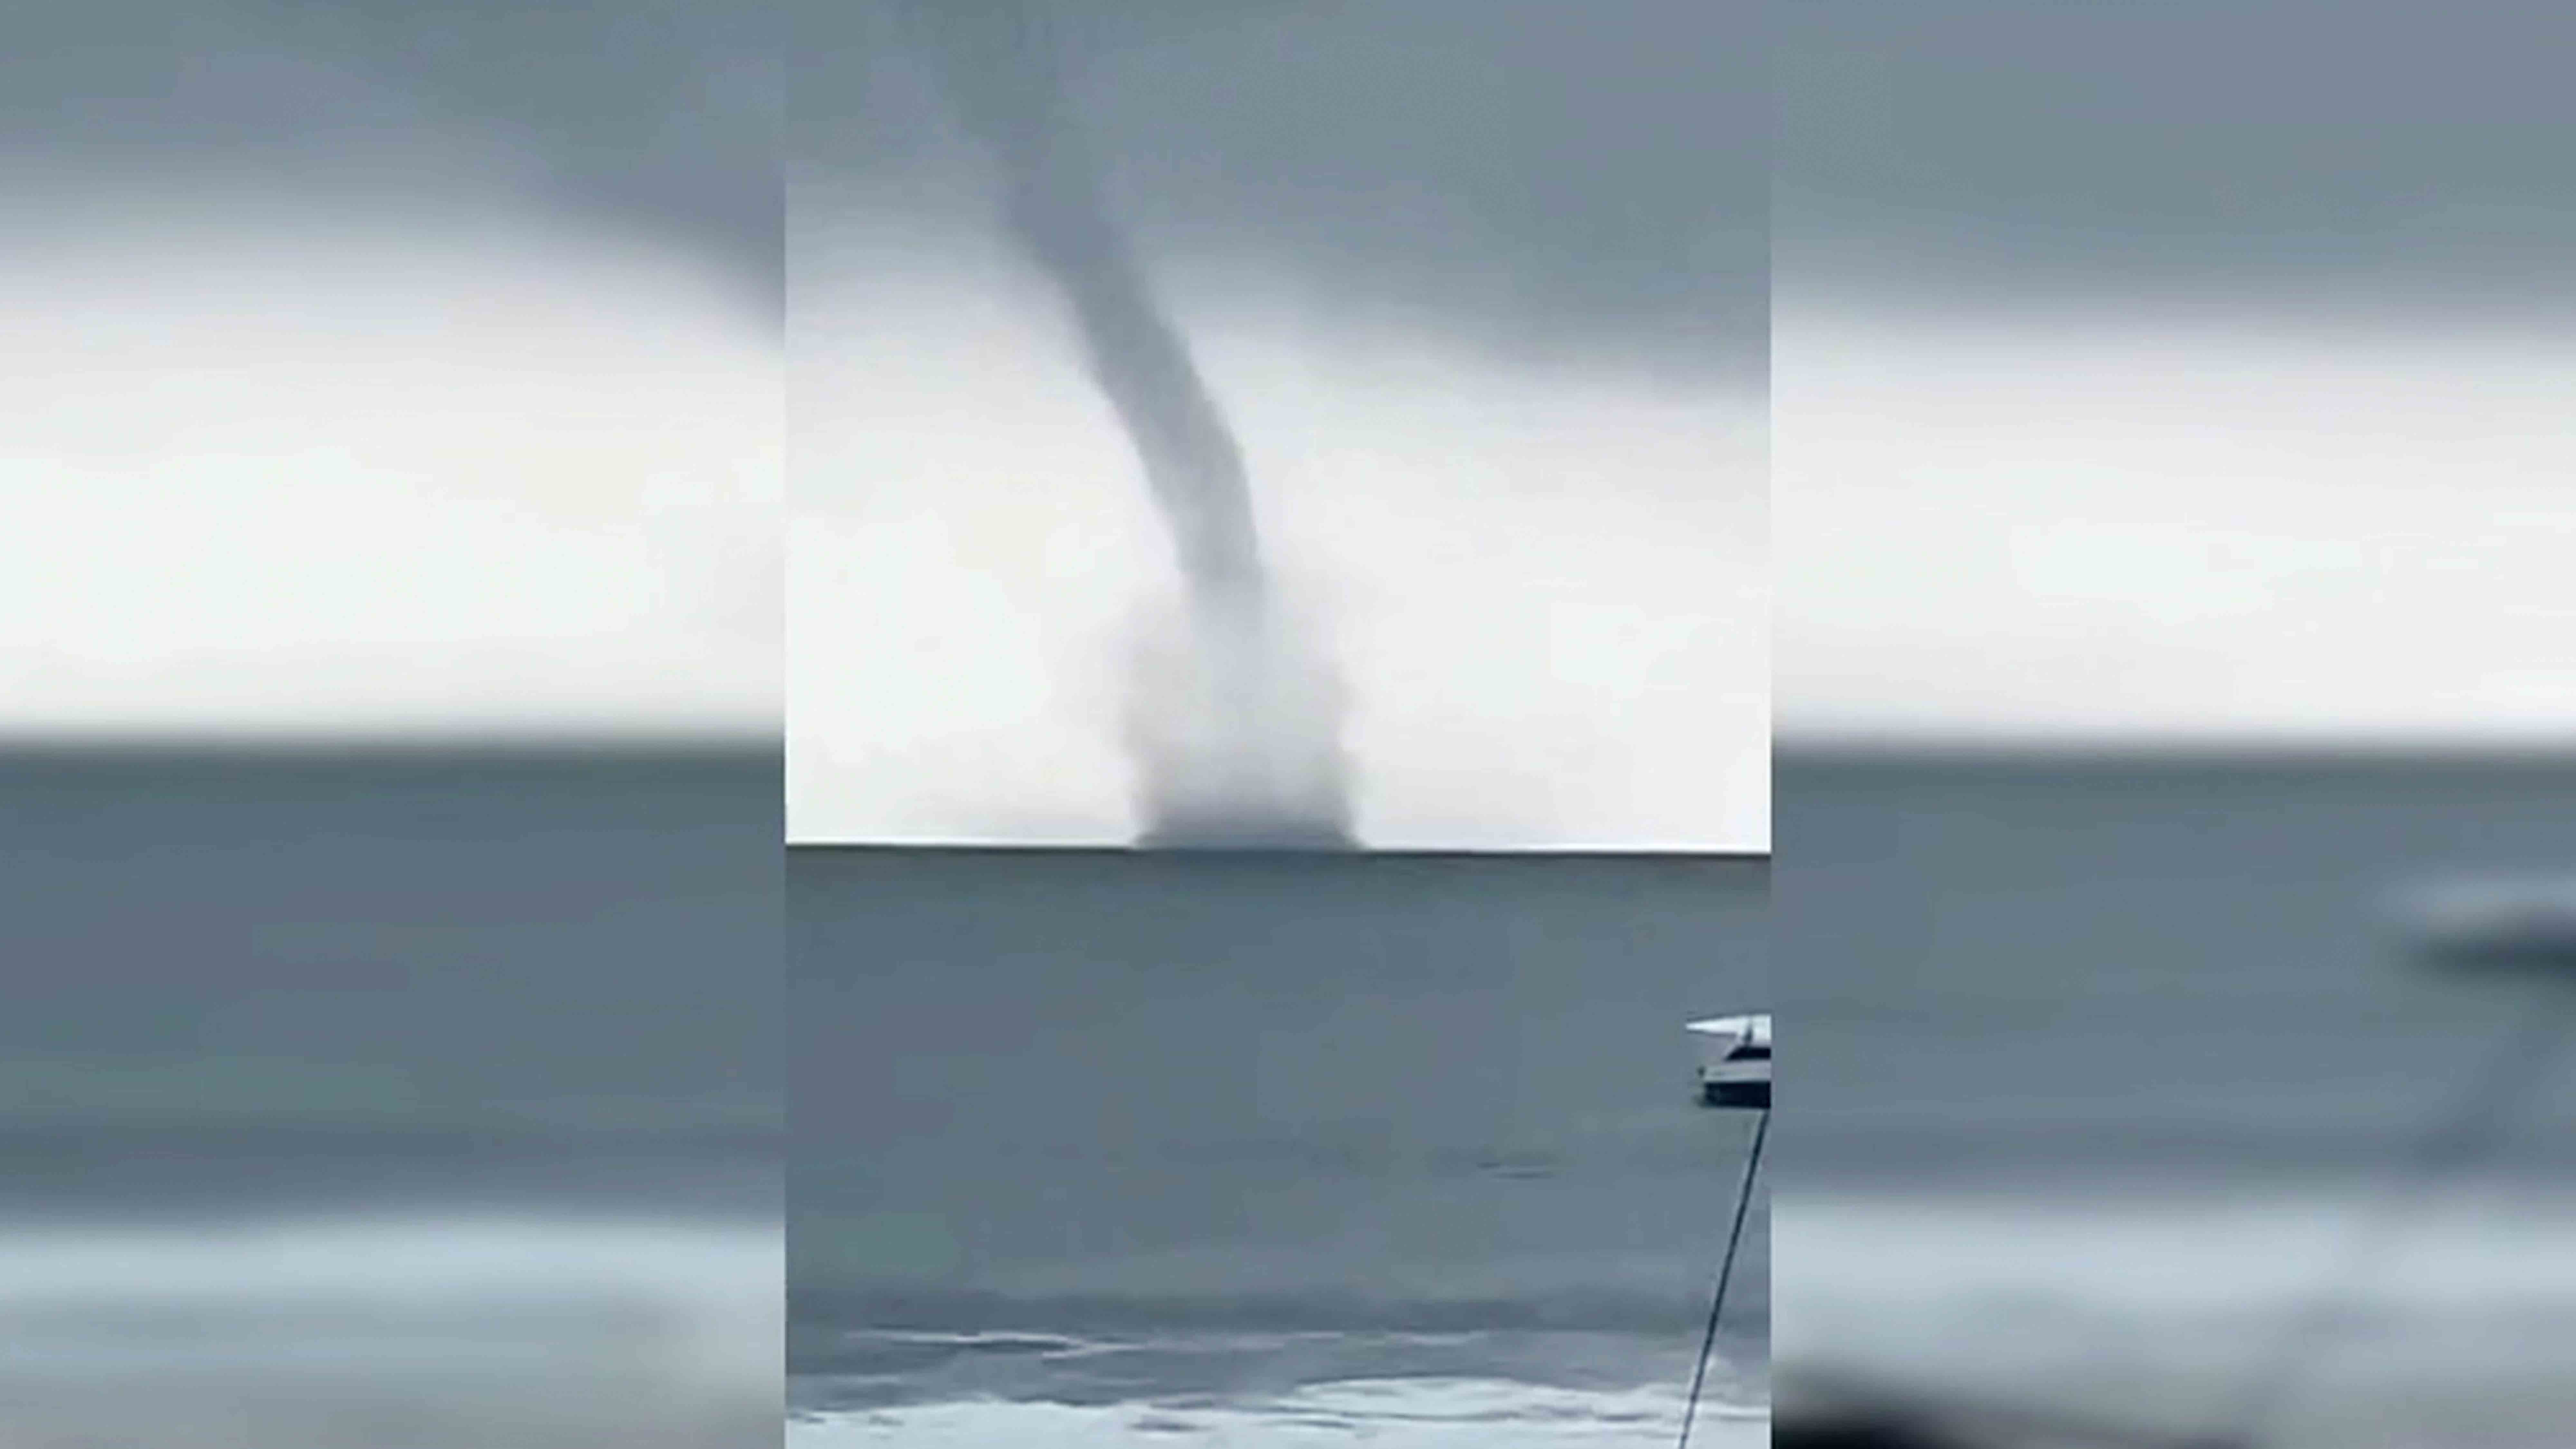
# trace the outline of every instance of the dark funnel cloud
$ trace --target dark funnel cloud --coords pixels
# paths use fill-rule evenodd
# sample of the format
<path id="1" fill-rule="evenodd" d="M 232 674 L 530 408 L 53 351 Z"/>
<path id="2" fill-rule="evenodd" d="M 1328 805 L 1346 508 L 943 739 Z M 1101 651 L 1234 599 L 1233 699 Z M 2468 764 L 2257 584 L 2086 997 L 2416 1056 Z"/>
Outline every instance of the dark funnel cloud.
<path id="1" fill-rule="evenodd" d="M 1141 669 L 1129 726 L 1149 818 L 1145 843 L 1163 846 L 1347 845 L 1349 814 L 1330 677 L 1293 641 L 1269 598 L 1244 456 L 1175 325 L 1158 304 L 1129 243 L 1116 225 L 1065 98 L 1049 7 L 1029 0 L 908 0 L 901 10 L 904 31 L 930 58 L 959 121 L 987 150 L 999 173 L 1003 222 L 1021 249 L 1054 282 L 1079 332 L 1092 378 L 1115 408 L 1170 532 L 1189 603 L 1182 634 L 1154 641 Z"/>
<path id="2" fill-rule="evenodd" d="M 1243 457 L 1178 332 L 1149 291 L 1134 254 L 1107 214 L 1094 166 L 1070 120 L 1057 71 L 1048 15 L 1042 4 L 909 2 L 906 29 L 927 43 L 961 120 L 993 152 L 1005 190 L 1004 216 L 1015 239 L 1056 284 L 1079 325 L 1095 381 L 1115 407 L 1174 535 L 1182 569 L 1193 592 L 1251 594 L 1259 590 L 1261 566 Z"/>

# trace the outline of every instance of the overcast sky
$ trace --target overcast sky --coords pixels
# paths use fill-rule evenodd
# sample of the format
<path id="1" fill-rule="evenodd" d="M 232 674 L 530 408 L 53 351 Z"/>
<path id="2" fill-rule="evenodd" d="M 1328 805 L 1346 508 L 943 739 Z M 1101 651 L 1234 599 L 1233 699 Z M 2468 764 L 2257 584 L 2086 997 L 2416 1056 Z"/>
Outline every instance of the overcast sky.
<path id="1" fill-rule="evenodd" d="M 1090 6 L 1064 37 L 1079 114 L 1148 265 L 1242 436 L 1266 541 L 1299 619 L 1344 675 L 1361 837 L 1379 845 L 1765 847 L 1768 833 L 1764 405 L 1766 192 L 1759 32 L 1733 7 L 1633 1 L 1582 13 L 1543 3 L 1184 6 Z M 790 835 L 801 839 L 1126 840 L 1137 826 L 1119 728 L 1135 643 L 1178 605 L 1176 569 L 1116 421 L 1086 379 L 1056 298 L 995 230 L 991 172 L 948 122 L 929 80 L 862 7 L 819 7 L 794 47 L 790 234 Z"/>
<path id="2" fill-rule="evenodd" d="M 1085 6 L 1065 42 L 1112 191 L 1240 426 L 1290 590 L 1345 666 L 1366 828 L 1379 839 L 1725 844 L 1763 835 L 1765 278 L 1776 195 L 1782 720 L 1795 732 L 2469 734 L 2563 730 L 2576 699 L 2566 667 L 2571 255 L 2576 238 L 2564 6 L 1897 4 L 1708 5 L 1128 3 Z M 0 64 L 13 224 L 0 249 L 18 413 L 0 580 L 10 729 L 471 729 L 769 722 L 776 702 L 780 74 L 757 8 L 99 3 L 33 14 Z M 1130 823 L 1115 735 L 1125 652 L 1171 590 L 1157 526 L 1046 293 L 990 227 L 990 179 L 864 6 L 812 4 L 793 33 L 796 318 L 793 650 L 796 828 L 816 836 L 1120 838 Z"/>
<path id="3" fill-rule="evenodd" d="M 2576 12 L 2549 3 L 2442 8 L 2354 0 L 2124 5 L 1987 0 L 1937 6 L 1831 0 L 1780 9 L 1775 418 L 1781 735 L 2170 740 L 2564 739 L 2576 718 L 2576 488 L 2566 400 L 2576 391 L 2576 173 L 2562 140 L 2576 120 L 2561 62 L 2576 41 Z"/>
<path id="4" fill-rule="evenodd" d="M 11 526 L 0 534 L 0 717 L 10 734 L 472 734 L 775 729 L 777 688 L 779 177 L 776 39 L 740 13 L 690 6 L 165 4 L 105 0 L 30 13 L 0 63 L 0 179 L 15 203 L 0 255 L 13 407 L 6 470 Z"/>

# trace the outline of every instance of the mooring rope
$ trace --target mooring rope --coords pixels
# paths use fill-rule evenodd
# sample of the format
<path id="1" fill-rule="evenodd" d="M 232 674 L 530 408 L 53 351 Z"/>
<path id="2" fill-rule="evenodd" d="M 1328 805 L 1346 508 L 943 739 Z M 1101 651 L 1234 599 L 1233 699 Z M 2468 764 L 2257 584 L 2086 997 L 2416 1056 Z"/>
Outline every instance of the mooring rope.
<path id="1" fill-rule="evenodd" d="M 1753 1186 L 1767 1135 L 1770 1107 L 1764 1106 L 1759 1113 L 1746 1160 L 1731 1225 L 1721 1261 L 1712 1302 L 1680 1432 L 1678 1449 L 1687 1449 L 1721 1317 L 1748 1214 Z"/>

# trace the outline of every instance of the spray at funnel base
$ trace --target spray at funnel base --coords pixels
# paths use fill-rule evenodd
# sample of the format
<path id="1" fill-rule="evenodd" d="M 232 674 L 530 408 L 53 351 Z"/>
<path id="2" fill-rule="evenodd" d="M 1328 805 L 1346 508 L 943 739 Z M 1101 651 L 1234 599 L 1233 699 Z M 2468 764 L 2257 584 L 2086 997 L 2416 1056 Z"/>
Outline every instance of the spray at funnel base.
<path id="1" fill-rule="evenodd" d="M 1248 593 L 1203 596 L 1150 644 L 1140 663 L 1131 699 L 1130 744 L 1138 764 L 1145 830 L 1138 843 L 1147 848 L 1256 849 L 1342 849 L 1354 846 L 1338 726 L 1341 702 L 1337 680 L 1321 662 L 1300 652 L 1259 596 Z"/>

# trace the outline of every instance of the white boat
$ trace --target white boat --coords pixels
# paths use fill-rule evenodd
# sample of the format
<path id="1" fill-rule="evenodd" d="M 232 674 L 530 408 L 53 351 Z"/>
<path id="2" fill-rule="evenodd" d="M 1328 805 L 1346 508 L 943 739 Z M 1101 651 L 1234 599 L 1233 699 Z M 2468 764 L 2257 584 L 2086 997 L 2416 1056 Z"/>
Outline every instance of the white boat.
<path id="1" fill-rule="evenodd" d="M 1702 1019 L 1687 1023 L 1685 1028 L 1698 1038 L 1699 1054 L 1698 1080 L 1702 1104 L 1707 1106 L 1768 1109 L 1771 1103 L 1772 1063 L 1772 1018 L 1768 1013 Z"/>

